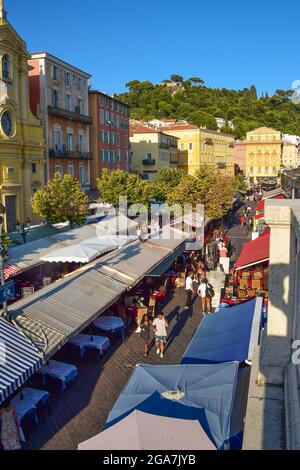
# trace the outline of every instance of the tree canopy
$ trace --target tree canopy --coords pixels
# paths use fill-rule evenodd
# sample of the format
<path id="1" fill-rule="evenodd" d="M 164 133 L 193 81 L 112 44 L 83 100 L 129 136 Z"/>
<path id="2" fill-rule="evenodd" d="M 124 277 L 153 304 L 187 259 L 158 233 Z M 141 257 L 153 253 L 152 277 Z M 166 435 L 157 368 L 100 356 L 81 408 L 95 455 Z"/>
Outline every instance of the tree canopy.
<path id="1" fill-rule="evenodd" d="M 32 204 L 33 212 L 49 222 L 56 223 L 69 221 L 71 225 L 83 223 L 83 216 L 86 214 L 88 206 L 88 197 L 86 193 L 81 190 L 79 181 L 69 175 L 62 176 L 60 173 L 56 173 L 43 189 L 41 188 L 37 190 L 32 199 Z"/>
<path id="2" fill-rule="evenodd" d="M 122 170 L 103 170 L 100 178 L 98 181 L 98 186 L 101 196 L 104 201 L 112 204 L 117 208 L 119 204 L 119 199 L 122 195 L 127 197 L 128 206 L 135 204 L 141 204 L 148 206 L 151 199 L 166 201 L 171 206 L 177 204 L 184 206 L 184 204 L 191 204 L 194 208 L 198 204 L 204 204 L 206 216 L 216 218 L 220 218 L 228 211 L 229 205 L 237 191 L 237 185 L 242 183 L 233 177 L 223 176 L 216 168 L 209 166 L 204 166 L 196 172 L 194 176 L 188 174 L 181 170 L 175 169 L 165 168 L 159 171 L 153 180 L 149 182 L 141 179 L 138 175 L 128 173 Z"/>
<path id="3" fill-rule="evenodd" d="M 183 119 L 199 126 L 205 126 L 212 129 L 216 129 L 215 117 L 219 117 L 224 119 L 227 124 L 230 120 L 235 127 L 234 131 L 226 124 L 222 130 L 231 133 L 237 138 L 244 138 L 247 132 L 262 126 L 271 127 L 286 133 L 300 135 L 300 104 L 294 103 L 292 99 L 294 92 L 290 90 L 276 90 L 273 96 L 264 95 L 258 99 L 255 85 L 239 90 L 233 90 L 222 88 L 212 88 L 205 86 L 204 81 L 199 77 L 192 77 L 186 80 L 181 75 L 173 74 L 171 80 L 181 86 L 175 94 L 169 91 L 164 84 L 171 81 L 165 80 L 159 84 L 154 84 L 149 81 L 134 80 L 126 84 L 129 92 L 118 95 L 120 100 L 131 106 L 131 118 L 145 120 L 169 118 Z"/>

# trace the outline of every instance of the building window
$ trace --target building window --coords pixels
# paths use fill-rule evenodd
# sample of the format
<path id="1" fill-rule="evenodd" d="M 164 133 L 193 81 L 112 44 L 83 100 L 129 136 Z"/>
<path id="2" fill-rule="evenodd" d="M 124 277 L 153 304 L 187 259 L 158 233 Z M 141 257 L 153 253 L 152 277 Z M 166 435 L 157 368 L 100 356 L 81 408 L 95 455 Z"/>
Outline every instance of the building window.
<path id="1" fill-rule="evenodd" d="M 104 135 L 104 131 L 101 130 L 100 133 L 100 142 L 103 143 L 105 142 Z"/>
<path id="2" fill-rule="evenodd" d="M 61 133 L 60 129 L 54 129 L 54 149 L 57 150 L 61 150 Z"/>
<path id="3" fill-rule="evenodd" d="M 191 143 L 189 143 L 189 150 L 192 150 L 193 148 L 193 144 Z"/>
<path id="4" fill-rule="evenodd" d="M 120 128 L 120 117 L 118 114 L 116 117 L 116 127 L 119 128 Z"/>
<path id="5" fill-rule="evenodd" d="M 37 172 L 36 163 L 32 163 L 32 173 L 36 173 Z"/>
<path id="6" fill-rule="evenodd" d="M 59 81 L 59 70 L 57 66 L 53 65 L 52 68 L 52 79 L 57 81 L 58 79 Z"/>
<path id="7" fill-rule="evenodd" d="M 105 131 L 104 136 L 104 142 L 108 144 L 109 142 L 109 132 Z"/>
<path id="8" fill-rule="evenodd" d="M 105 116 L 105 120 L 107 125 L 109 122 L 109 111 L 106 111 Z"/>
<path id="9" fill-rule="evenodd" d="M 104 162 L 104 150 L 101 150 L 100 153 L 100 161 L 103 162 Z"/>
<path id="10" fill-rule="evenodd" d="M 106 97 L 105 104 L 106 107 L 109 107 L 109 97 Z"/>
<path id="11" fill-rule="evenodd" d="M 66 94 L 66 110 L 71 111 L 72 111 L 72 98 L 70 94 Z"/>
<path id="12" fill-rule="evenodd" d="M 73 133 L 69 132 L 68 131 L 66 137 L 67 147 L 67 151 L 73 151 Z"/>
<path id="13" fill-rule="evenodd" d="M 151 162 L 152 158 L 152 154 L 151 153 L 147 153 L 147 161 L 150 162 Z"/>
<path id="14" fill-rule="evenodd" d="M 55 173 L 60 173 L 63 177 L 63 168 L 59 165 L 55 165 Z"/>
<path id="15" fill-rule="evenodd" d="M 67 72 L 66 71 L 65 78 L 66 85 L 71 86 L 72 84 L 72 77 L 71 73 Z"/>
<path id="16" fill-rule="evenodd" d="M 115 142 L 114 133 L 110 133 L 110 142 L 108 142 L 112 145 L 114 145 Z"/>
<path id="17" fill-rule="evenodd" d="M 109 160 L 109 151 L 105 150 L 105 162 L 108 162 Z"/>
<path id="18" fill-rule="evenodd" d="M 130 154 L 128 148 L 126 151 L 126 162 L 130 162 Z"/>
<path id="19" fill-rule="evenodd" d="M 116 145 L 120 145 L 120 134 L 118 133 L 115 134 L 116 141 Z"/>
<path id="20" fill-rule="evenodd" d="M 60 107 L 59 106 L 59 91 L 57 89 L 53 89 L 52 92 L 52 106 L 56 108 Z"/>
<path id="21" fill-rule="evenodd" d="M 119 162 L 121 161 L 121 154 L 120 149 L 117 149 L 116 154 L 116 161 Z"/>
<path id="22" fill-rule="evenodd" d="M 68 167 L 68 174 L 73 177 L 74 177 L 74 166 L 73 164 L 69 164 Z"/>
<path id="23" fill-rule="evenodd" d="M 2 59 L 2 77 L 3 79 L 7 79 L 10 78 L 10 63 L 9 56 L 6 54 L 5 54 Z"/>
<path id="24" fill-rule="evenodd" d="M 82 166 L 80 166 L 79 169 L 79 177 L 80 183 L 82 186 L 85 182 L 85 168 Z"/>
<path id="25" fill-rule="evenodd" d="M 6 169 L 8 170 L 7 171 L 8 175 L 13 175 L 14 173 L 14 168 L 10 167 Z"/>
<path id="26" fill-rule="evenodd" d="M 114 162 L 115 160 L 115 153 L 112 149 L 112 151 L 110 151 L 110 162 Z"/>
<path id="27" fill-rule="evenodd" d="M 100 95 L 100 105 L 104 105 L 104 99 L 103 95 Z"/>
<path id="28" fill-rule="evenodd" d="M 110 109 L 113 110 L 114 108 L 114 103 L 112 99 L 110 99 Z"/>
<path id="29" fill-rule="evenodd" d="M 115 118 L 114 113 L 111 112 L 110 115 L 110 120 L 113 125 L 115 124 Z"/>
<path id="30" fill-rule="evenodd" d="M 84 140 L 83 134 L 79 134 L 78 137 L 78 148 L 79 152 L 83 152 L 84 144 L 83 138 Z"/>
<path id="31" fill-rule="evenodd" d="M 181 143 L 180 148 L 181 151 L 184 151 L 184 143 Z"/>
<path id="32" fill-rule="evenodd" d="M 84 114 L 83 104 L 83 100 L 79 98 L 77 100 L 77 109 L 75 111 L 82 115 Z"/>
<path id="33" fill-rule="evenodd" d="M 100 113 L 100 124 L 104 124 L 105 120 L 105 116 L 104 111 L 101 110 Z"/>
<path id="34" fill-rule="evenodd" d="M 78 77 L 77 80 L 77 88 L 78 90 L 82 90 L 82 81 L 81 77 Z"/>

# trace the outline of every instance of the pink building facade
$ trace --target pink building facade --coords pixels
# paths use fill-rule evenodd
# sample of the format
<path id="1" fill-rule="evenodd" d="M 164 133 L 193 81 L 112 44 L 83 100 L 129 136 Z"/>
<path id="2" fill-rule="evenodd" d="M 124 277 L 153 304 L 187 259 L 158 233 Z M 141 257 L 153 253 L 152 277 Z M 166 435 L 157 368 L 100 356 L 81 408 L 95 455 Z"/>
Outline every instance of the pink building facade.
<path id="1" fill-rule="evenodd" d="M 237 141 L 234 145 L 234 162 L 236 170 L 236 173 L 242 172 L 245 173 L 246 167 L 246 146 L 245 142 L 241 141 Z"/>

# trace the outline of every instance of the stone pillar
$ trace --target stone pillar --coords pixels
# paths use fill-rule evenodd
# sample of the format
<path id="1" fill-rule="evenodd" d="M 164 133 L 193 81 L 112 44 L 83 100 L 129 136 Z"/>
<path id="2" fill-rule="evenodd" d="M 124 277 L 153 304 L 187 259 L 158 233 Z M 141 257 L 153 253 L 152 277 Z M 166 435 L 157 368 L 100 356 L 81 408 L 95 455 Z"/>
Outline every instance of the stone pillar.
<path id="1" fill-rule="evenodd" d="M 292 352 L 291 348 L 293 337 L 294 309 L 295 305 L 294 300 L 294 294 L 295 264 L 297 245 L 294 231 L 291 224 L 291 207 L 300 207 L 300 200 L 267 200 L 265 206 L 265 221 L 271 227 L 270 245 L 269 282 L 269 296 L 268 317 L 267 326 L 263 334 L 261 344 L 261 354 L 259 367 L 258 382 L 260 385 L 268 383 L 273 384 L 282 385 L 284 381 L 284 370 L 289 362 L 291 357 Z"/>

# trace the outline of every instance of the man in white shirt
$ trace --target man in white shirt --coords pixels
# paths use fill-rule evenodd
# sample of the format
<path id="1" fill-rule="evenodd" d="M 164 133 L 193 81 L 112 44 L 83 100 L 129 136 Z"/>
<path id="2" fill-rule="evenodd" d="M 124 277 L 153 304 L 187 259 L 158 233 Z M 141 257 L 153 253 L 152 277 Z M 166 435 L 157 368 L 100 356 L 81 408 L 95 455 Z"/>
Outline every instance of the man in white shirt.
<path id="1" fill-rule="evenodd" d="M 211 283 L 210 285 L 205 277 L 203 280 L 202 278 L 198 289 L 198 294 L 201 299 L 202 307 L 202 311 L 203 315 L 211 313 L 211 297 L 208 295 L 209 289 L 212 289 Z"/>
<path id="2" fill-rule="evenodd" d="M 185 307 L 186 309 L 190 307 L 192 304 L 193 287 L 194 277 L 192 273 L 189 273 L 186 279 L 185 285 L 186 295 L 186 303 Z"/>
<path id="3" fill-rule="evenodd" d="M 167 338 L 167 333 L 168 323 L 165 319 L 163 313 L 159 313 L 158 317 L 153 321 L 152 325 L 154 329 L 155 333 L 155 339 L 157 350 L 157 354 L 160 354 L 160 358 L 163 358 L 164 352 L 164 348 Z"/>

